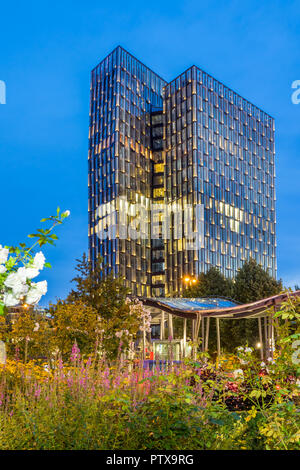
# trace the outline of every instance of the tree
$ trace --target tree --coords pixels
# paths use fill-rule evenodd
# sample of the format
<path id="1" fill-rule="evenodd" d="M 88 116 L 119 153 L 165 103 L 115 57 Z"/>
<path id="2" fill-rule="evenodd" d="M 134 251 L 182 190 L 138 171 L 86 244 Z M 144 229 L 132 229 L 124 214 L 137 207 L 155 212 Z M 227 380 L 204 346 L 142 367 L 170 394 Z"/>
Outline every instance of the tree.
<path id="1" fill-rule="evenodd" d="M 231 297 L 233 289 L 233 283 L 231 279 L 225 278 L 218 268 L 212 267 L 205 273 L 201 273 L 196 283 L 192 286 L 184 290 L 182 296 L 185 297 L 205 297 L 209 296 L 222 297 Z"/>
<path id="2" fill-rule="evenodd" d="M 11 352 L 17 347 L 19 352 L 18 353 L 25 363 L 26 363 L 28 359 L 47 358 L 49 362 L 51 355 L 51 340 L 52 332 L 50 328 L 49 319 L 40 314 L 38 314 L 31 308 L 20 313 L 14 322 L 12 322 L 8 337 L 10 341 L 9 344 Z"/>
<path id="3" fill-rule="evenodd" d="M 247 303 L 262 299 L 280 293 L 283 289 L 281 280 L 277 281 L 266 272 L 254 259 L 250 258 L 248 262 L 247 260 L 239 270 L 235 278 L 233 293 L 233 298 L 237 301 L 243 303 Z"/>
<path id="4" fill-rule="evenodd" d="M 92 308 L 102 317 L 107 319 L 113 316 L 124 304 L 129 290 L 126 288 L 122 279 L 120 278 L 114 278 L 113 274 L 105 275 L 105 272 L 102 259 L 100 257 L 96 260 L 95 267 L 87 258 L 85 254 L 83 254 L 82 259 L 76 260 L 78 263 L 75 269 L 79 274 L 71 281 L 76 283 L 76 289 L 71 291 L 66 300 L 69 303 L 80 301 L 84 304 Z"/>
<path id="5" fill-rule="evenodd" d="M 233 299 L 243 304 L 252 302 L 278 294 L 282 291 L 282 284 L 281 280 L 277 281 L 268 274 L 254 259 L 250 258 L 238 271 L 234 281 L 233 294 Z M 243 319 L 241 320 L 235 320 L 223 321 L 223 330 L 222 335 L 223 339 L 223 343 L 226 349 L 232 350 L 236 347 L 247 343 L 253 347 L 258 341 L 259 336 L 258 329 L 258 324 L 256 319 Z"/>
<path id="6" fill-rule="evenodd" d="M 80 300 L 70 303 L 61 300 L 55 305 L 50 305 L 51 323 L 53 333 L 52 342 L 52 348 L 53 352 L 57 350 L 64 360 L 68 360 L 70 357 L 71 351 L 74 344 L 76 342 L 82 354 L 90 354 L 95 348 L 95 344 L 97 335 L 98 317 L 97 312 L 91 307 L 86 305 Z"/>

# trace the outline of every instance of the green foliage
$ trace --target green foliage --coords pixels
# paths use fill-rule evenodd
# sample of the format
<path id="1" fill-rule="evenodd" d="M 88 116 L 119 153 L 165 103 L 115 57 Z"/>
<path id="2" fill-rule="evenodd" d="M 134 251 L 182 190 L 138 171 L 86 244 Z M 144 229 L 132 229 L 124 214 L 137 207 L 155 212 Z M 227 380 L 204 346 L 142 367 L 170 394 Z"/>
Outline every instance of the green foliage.
<path id="1" fill-rule="evenodd" d="M 88 260 L 84 253 L 81 260 L 77 260 L 78 264 L 75 268 L 79 274 L 71 281 L 76 283 L 76 287 L 74 291 L 73 289 L 65 301 L 73 303 L 72 302 L 79 300 L 86 305 L 93 308 L 100 316 L 107 319 L 113 317 L 120 308 L 124 305 L 128 290 L 124 285 L 123 279 L 118 278 L 114 278 L 112 273 L 107 276 L 105 273 L 105 267 L 101 258 L 98 258 L 94 266 L 92 262 Z"/>
<path id="2" fill-rule="evenodd" d="M 283 288 L 281 280 L 277 281 L 268 274 L 254 259 L 245 262 L 238 272 L 235 278 L 233 294 L 233 298 L 240 303 L 248 303 L 275 295 L 281 292 Z"/>
<path id="3" fill-rule="evenodd" d="M 206 273 L 201 273 L 196 283 L 192 286 L 183 291 L 182 297 L 193 297 L 191 298 L 212 296 L 219 297 L 217 296 L 226 297 L 232 297 L 233 289 L 233 284 L 231 279 L 226 279 L 219 270 L 215 267 L 211 267 Z"/>

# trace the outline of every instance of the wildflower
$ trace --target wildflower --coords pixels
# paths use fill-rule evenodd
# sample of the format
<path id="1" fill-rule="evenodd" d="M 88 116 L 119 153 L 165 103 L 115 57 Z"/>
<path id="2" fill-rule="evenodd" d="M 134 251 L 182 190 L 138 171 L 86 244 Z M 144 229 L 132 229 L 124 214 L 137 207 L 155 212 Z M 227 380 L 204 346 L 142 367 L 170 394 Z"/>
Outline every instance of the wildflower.
<path id="1" fill-rule="evenodd" d="M 233 374 L 234 378 L 243 377 L 244 375 L 243 370 L 241 369 L 237 369 L 233 371 Z"/>
<path id="2" fill-rule="evenodd" d="M 71 359 L 72 363 L 73 362 L 80 357 L 80 350 L 77 345 L 76 340 L 72 348 Z"/>
<path id="3" fill-rule="evenodd" d="M 6 267 L 4 265 L 0 265 L 0 274 L 4 274 L 2 273 L 6 272 Z"/>

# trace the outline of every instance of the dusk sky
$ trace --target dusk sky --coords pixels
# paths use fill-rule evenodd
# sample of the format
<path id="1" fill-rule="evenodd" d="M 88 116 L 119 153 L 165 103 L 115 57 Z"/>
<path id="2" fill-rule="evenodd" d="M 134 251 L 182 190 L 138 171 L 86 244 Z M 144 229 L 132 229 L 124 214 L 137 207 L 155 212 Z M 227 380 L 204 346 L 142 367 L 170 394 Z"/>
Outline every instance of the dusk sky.
<path id="1" fill-rule="evenodd" d="M 56 246 L 44 250 L 52 269 L 44 270 L 39 280 L 48 279 L 49 291 L 42 304 L 65 297 L 71 287 L 70 281 L 74 274 L 75 259 L 87 250 L 87 171 L 90 70 L 119 44 L 168 81 L 195 64 L 274 117 L 276 128 L 277 255 L 278 259 L 278 275 L 288 287 L 300 283 L 300 201 L 300 169 L 299 160 L 300 138 L 300 105 L 291 103 L 292 82 L 300 79 L 300 4 L 296 1 L 229 1 L 205 1 L 199 0 L 177 1 L 116 1 L 110 2 L 65 0 L 61 2 L 53 1 L 2 2 L 0 9 L 0 80 L 6 81 L 7 103 L 0 106 L 0 172 L 1 220 L 0 245 L 14 245 L 26 239 L 27 234 L 41 226 L 40 219 L 54 213 L 57 206 L 71 211 L 71 216 L 57 232 L 59 237 Z"/>

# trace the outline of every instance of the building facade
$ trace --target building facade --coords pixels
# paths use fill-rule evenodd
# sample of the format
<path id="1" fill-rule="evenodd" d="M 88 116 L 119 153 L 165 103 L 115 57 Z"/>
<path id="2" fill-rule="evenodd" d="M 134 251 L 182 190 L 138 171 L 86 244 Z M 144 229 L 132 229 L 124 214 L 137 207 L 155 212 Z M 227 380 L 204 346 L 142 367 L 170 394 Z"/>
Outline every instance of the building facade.
<path id="1" fill-rule="evenodd" d="M 274 119 L 194 65 L 172 81 L 168 83 L 123 49 L 118 47 L 92 71 L 91 86 L 89 146 L 89 257 L 94 261 L 100 255 L 107 271 L 124 277 L 133 294 L 149 297 L 171 295 L 182 290 L 184 275 L 196 276 L 215 265 L 228 277 L 233 277 L 244 261 L 252 257 L 276 278 L 275 197 L 275 170 Z M 199 242 L 190 247 L 186 234 L 187 222 Z"/>

